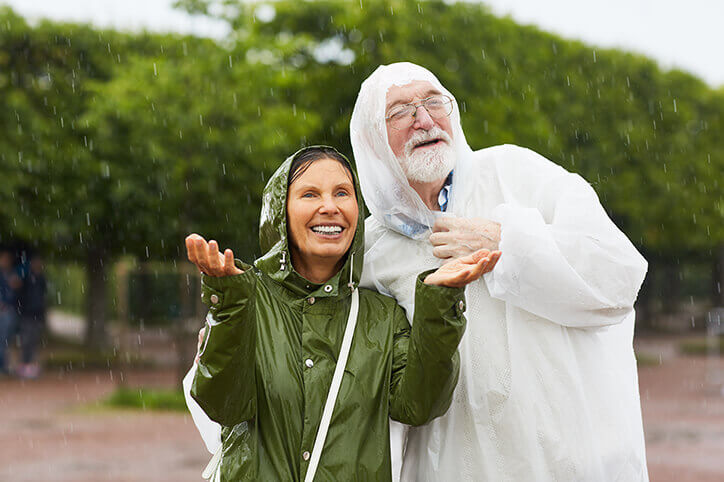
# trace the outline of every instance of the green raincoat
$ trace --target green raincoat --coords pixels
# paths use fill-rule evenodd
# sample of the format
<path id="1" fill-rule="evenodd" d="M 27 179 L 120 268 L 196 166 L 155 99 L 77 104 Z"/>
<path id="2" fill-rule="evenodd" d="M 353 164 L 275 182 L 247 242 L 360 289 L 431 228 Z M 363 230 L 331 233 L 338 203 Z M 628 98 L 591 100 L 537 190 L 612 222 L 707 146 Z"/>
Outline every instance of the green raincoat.
<path id="1" fill-rule="evenodd" d="M 222 424 L 221 480 L 300 481 L 304 478 L 338 356 L 351 303 L 350 280 L 356 288 L 362 270 L 364 243 L 364 215 L 361 201 L 356 234 L 342 270 L 322 285 L 310 283 L 294 270 L 290 261 L 286 222 L 287 178 L 292 160 L 300 151 L 285 161 L 269 181 L 264 192 L 260 231 L 261 249 L 267 253 L 251 266 L 237 261 L 244 274 L 217 278 L 203 276 L 202 298 L 211 310 L 191 393 L 210 418 Z M 391 480 L 389 417 L 409 425 L 422 425 L 447 412 L 457 382 L 459 361 L 457 347 L 465 329 L 463 290 L 422 284 L 425 272 L 418 277 L 413 329 L 395 299 L 361 288 L 359 312 L 352 344 L 315 481 Z M 362 199 L 358 186 L 357 199 Z"/>

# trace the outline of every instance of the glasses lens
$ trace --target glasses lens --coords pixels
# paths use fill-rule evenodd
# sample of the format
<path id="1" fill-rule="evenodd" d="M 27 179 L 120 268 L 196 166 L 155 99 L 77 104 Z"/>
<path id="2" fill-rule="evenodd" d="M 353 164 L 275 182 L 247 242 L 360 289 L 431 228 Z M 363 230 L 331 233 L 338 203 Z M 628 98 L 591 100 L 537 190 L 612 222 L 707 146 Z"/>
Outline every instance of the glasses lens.
<path id="1" fill-rule="evenodd" d="M 424 104 L 426 109 L 433 118 L 437 118 L 449 116 L 452 111 L 452 100 L 445 96 L 433 96 L 426 100 Z"/>
<path id="2" fill-rule="evenodd" d="M 387 116 L 391 126 L 396 129 L 403 129 L 410 126 L 414 120 L 413 116 L 414 110 L 413 106 L 409 106 L 400 107 L 390 112 L 391 113 Z"/>

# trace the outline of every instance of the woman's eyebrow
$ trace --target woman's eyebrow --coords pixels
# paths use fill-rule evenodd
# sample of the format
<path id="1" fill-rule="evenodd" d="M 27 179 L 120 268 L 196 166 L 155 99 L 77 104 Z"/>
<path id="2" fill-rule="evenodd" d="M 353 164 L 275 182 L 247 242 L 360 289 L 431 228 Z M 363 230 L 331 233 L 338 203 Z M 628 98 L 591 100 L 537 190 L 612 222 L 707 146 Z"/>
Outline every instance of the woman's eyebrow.
<path id="1" fill-rule="evenodd" d="M 295 187 L 293 183 L 292 186 L 294 186 L 294 191 L 318 190 L 319 190 L 319 187 L 313 184 L 307 184 L 309 183 L 305 184 L 297 184 Z"/>

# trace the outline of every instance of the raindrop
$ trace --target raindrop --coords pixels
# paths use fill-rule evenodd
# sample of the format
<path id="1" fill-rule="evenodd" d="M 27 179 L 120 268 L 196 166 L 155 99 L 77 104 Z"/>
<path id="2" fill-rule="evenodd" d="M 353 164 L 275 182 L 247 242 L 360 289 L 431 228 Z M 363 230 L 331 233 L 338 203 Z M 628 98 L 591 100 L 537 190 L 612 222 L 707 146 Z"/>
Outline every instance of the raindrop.
<path id="1" fill-rule="evenodd" d="M 153 66 L 154 76 L 157 76 L 158 74 L 157 70 L 157 66 L 155 62 L 154 61 Z"/>
<path id="2" fill-rule="evenodd" d="M 673 103 L 674 113 L 677 113 L 677 104 L 676 99 L 673 99 Z"/>

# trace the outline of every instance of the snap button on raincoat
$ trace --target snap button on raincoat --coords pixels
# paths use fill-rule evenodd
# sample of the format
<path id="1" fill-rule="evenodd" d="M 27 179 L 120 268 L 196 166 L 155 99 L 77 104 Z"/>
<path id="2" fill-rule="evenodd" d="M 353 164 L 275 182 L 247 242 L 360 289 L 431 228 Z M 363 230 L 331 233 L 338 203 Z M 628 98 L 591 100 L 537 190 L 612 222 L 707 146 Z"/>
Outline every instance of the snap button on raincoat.
<path id="1" fill-rule="evenodd" d="M 339 273 L 322 285 L 313 285 L 295 272 L 289 260 L 286 220 L 287 179 L 293 155 L 278 169 L 265 188 L 260 230 L 261 248 L 267 252 L 251 266 L 237 261 L 244 274 L 219 278 L 203 276 L 202 298 L 211 307 L 201 352 L 190 393 L 211 419 L 221 424 L 222 454 L 220 480 L 303 481 L 340 348 L 351 301 L 350 281 L 357 288 L 362 266 L 364 249 L 362 199 L 358 189 L 360 212 L 356 234 L 345 264 Z M 315 481 L 391 480 L 389 417 L 413 426 L 427 423 L 447 410 L 458 378 L 459 357 L 456 350 L 465 329 L 463 290 L 423 284 L 424 272 L 418 277 L 416 290 L 417 302 L 413 329 L 395 299 L 361 288 L 358 322 Z"/>

